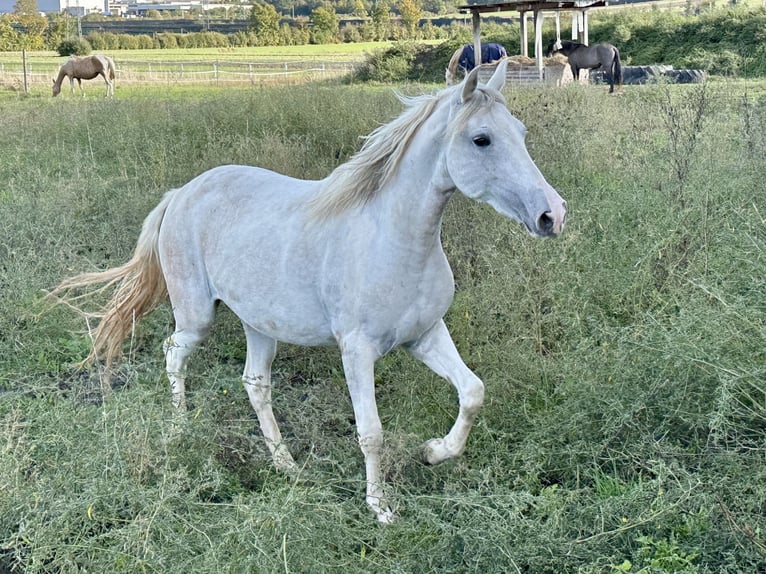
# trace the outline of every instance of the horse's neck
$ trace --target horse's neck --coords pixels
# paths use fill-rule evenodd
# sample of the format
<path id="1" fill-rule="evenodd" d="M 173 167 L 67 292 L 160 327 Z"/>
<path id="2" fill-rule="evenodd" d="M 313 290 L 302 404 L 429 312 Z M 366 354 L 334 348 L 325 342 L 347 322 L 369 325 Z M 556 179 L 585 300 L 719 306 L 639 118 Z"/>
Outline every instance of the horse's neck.
<path id="1" fill-rule="evenodd" d="M 69 76 L 68 75 L 67 71 L 62 67 L 59 71 L 57 77 L 54 82 L 54 86 L 58 88 L 60 88 L 63 81 L 65 77 Z"/>
<path id="2" fill-rule="evenodd" d="M 449 102 L 442 102 L 434 111 L 432 115 L 416 133 L 401 160 L 398 172 L 379 194 L 378 201 L 386 222 L 393 232 L 409 234 L 415 233 L 428 243 L 432 242 L 434 236 L 438 236 L 442 214 L 455 187 L 448 175 L 444 155 L 444 149 Z"/>

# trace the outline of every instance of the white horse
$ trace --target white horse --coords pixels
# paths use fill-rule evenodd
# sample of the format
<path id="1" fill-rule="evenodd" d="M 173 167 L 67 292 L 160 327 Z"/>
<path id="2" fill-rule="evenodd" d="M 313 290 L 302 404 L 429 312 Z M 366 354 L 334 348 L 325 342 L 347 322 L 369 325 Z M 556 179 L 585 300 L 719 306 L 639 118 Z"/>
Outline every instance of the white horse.
<path id="1" fill-rule="evenodd" d="M 458 418 L 447 435 L 424 444 L 425 461 L 434 464 L 461 454 L 485 393 L 482 381 L 462 362 L 443 320 L 454 296 L 453 276 L 440 241 L 442 212 L 456 188 L 469 197 L 490 204 L 502 215 L 521 222 L 533 236 L 552 237 L 563 231 L 566 203 L 546 181 L 530 157 L 524 143 L 525 127 L 509 113 L 501 93 L 507 64 L 502 63 L 486 86 L 478 84 L 478 68 L 460 84 L 433 94 L 403 100 L 409 105 L 402 115 L 371 133 L 358 153 L 321 181 L 299 180 L 259 168 L 233 165 L 212 168 L 178 189 L 169 192 L 145 220 L 133 258 L 121 267 L 66 279 L 53 293 L 104 283 L 117 287 L 99 322 L 90 359 L 99 355 L 112 363 L 136 320 L 169 294 L 176 326 L 164 347 L 174 406 L 185 409 L 185 367 L 188 357 L 208 333 L 213 322 L 216 301 L 223 301 L 242 321 L 248 344 L 243 381 L 277 468 L 290 471 L 297 467 L 281 436 L 271 405 L 271 366 L 278 340 L 301 345 L 339 345 L 366 467 L 366 502 L 382 524 L 393 520 L 393 514 L 383 492 L 380 463 L 383 432 L 376 405 L 373 370 L 376 360 L 400 345 L 456 387 L 459 399 Z"/>

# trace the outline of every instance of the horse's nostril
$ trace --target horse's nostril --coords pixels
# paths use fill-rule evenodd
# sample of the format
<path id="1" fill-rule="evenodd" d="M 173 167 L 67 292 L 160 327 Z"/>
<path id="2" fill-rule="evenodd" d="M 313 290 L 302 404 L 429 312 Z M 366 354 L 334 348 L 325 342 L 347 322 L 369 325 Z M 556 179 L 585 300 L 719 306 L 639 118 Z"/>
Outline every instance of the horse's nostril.
<path id="1" fill-rule="evenodd" d="M 551 212 L 545 212 L 539 216 L 537 223 L 538 230 L 541 235 L 552 235 L 554 232 L 554 221 L 551 215 Z"/>

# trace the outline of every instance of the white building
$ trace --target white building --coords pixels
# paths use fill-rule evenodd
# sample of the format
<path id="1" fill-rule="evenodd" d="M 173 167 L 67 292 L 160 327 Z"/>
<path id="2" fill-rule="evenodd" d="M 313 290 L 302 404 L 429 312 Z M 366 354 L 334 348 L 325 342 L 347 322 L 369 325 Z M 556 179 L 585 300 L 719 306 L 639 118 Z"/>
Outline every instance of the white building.
<path id="1" fill-rule="evenodd" d="M 107 9 L 108 0 L 37 0 L 37 4 L 39 12 L 47 14 L 52 13 L 61 13 L 65 11 L 74 16 L 83 15 L 94 12 L 103 12 Z M 0 14 L 13 12 L 17 0 L 0 0 Z"/>

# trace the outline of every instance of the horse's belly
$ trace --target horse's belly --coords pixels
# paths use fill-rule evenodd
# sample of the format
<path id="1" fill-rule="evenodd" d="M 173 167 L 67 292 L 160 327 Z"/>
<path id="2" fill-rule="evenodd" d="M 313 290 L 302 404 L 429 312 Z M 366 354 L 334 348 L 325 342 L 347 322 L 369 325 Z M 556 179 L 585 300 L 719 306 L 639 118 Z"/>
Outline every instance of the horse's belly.
<path id="1" fill-rule="evenodd" d="M 335 340 L 330 324 L 312 296 L 296 294 L 287 297 L 283 292 L 279 297 L 272 293 L 253 290 L 249 301 L 233 300 L 224 293 L 221 299 L 241 320 L 257 331 L 276 340 L 293 344 L 307 346 L 332 345 Z"/>

